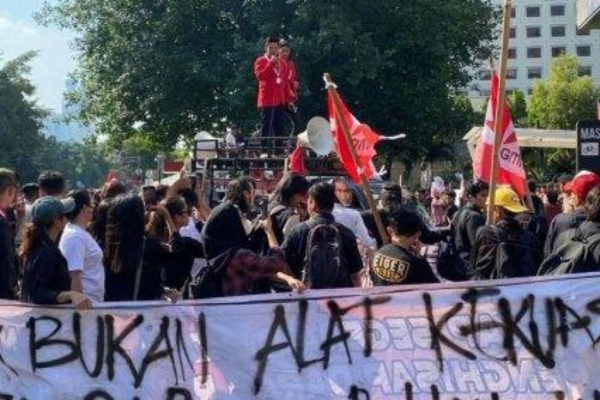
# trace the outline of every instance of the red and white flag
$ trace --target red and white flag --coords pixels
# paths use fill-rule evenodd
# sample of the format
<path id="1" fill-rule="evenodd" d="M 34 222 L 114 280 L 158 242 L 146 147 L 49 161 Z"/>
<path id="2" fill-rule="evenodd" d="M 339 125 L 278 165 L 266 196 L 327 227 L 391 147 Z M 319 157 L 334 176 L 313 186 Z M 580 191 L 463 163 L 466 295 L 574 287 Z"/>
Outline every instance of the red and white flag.
<path id="1" fill-rule="evenodd" d="M 376 169 L 372 161 L 373 157 L 377 154 L 374 147 L 381 137 L 376 133 L 372 131 L 368 125 L 360 123 L 349 111 L 337 93 L 337 92 L 328 91 L 328 112 L 335 146 L 335 150 L 346 171 L 353 182 L 360 183 L 360 173 L 359 169 L 361 166 L 367 180 L 377 174 Z M 361 165 L 356 165 L 353 161 L 351 153 L 342 128 L 336 117 L 333 95 L 338 97 L 340 108 L 340 113 L 351 133 L 354 144 Z"/>
<path id="2" fill-rule="evenodd" d="M 525 196 L 526 192 L 526 176 L 522 162 L 521 155 L 514 127 L 508 106 L 505 102 L 503 106 L 503 115 L 501 131 L 502 135 L 501 147 L 498 152 L 499 164 L 497 183 L 503 185 L 509 185 L 521 196 Z M 497 74 L 493 72 L 491 87 L 491 93 L 487 108 L 485 124 L 481 136 L 477 145 L 475 157 L 473 161 L 473 168 L 475 177 L 486 182 L 490 182 L 493 147 L 494 139 L 495 112 L 497 101 L 499 80 Z"/>
<path id="3" fill-rule="evenodd" d="M 600 120 L 600 102 L 598 102 L 597 105 L 597 119 Z"/>

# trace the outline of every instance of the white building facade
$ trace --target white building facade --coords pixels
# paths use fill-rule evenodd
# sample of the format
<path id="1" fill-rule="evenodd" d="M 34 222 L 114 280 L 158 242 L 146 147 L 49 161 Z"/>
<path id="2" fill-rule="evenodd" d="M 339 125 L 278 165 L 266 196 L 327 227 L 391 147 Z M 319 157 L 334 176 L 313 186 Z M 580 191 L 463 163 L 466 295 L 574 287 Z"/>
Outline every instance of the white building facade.
<path id="1" fill-rule="evenodd" d="M 513 0 L 508 58 L 506 91 L 521 90 L 526 96 L 530 95 L 535 80 L 547 76 L 553 59 L 564 53 L 574 54 L 578 57 L 580 66 L 579 75 L 591 75 L 596 83 L 600 86 L 600 30 L 577 30 L 577 13 L 576 0 Z M 491 71 L 488 66 L 482 65 L 475 73 L 472 87 L 468 95 L 473 99 L 483 99 L 489 97 Z M 501 6 L 504 2 L 500 0 L 493 0 L 494 5 Z"/>

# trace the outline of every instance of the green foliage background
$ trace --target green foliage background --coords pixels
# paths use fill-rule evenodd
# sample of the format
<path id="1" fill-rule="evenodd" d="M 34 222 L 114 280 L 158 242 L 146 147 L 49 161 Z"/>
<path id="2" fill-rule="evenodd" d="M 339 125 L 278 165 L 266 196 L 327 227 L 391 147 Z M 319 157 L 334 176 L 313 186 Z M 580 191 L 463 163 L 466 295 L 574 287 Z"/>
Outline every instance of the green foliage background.
<path id="1" fill-rule="evenodd" d="M 456 115 L 456 89 L 465 87 L 469 80 L 466 68 L 488 57 L 497 15 L 488 0 L 373 0 L 367 1 L 319 0 L 63 0 L 53 7 L 47 7 L 39 16 L 40 21 L 72 29 L 80 36 L 75 45 L 80 55 L 80 68 L 77 75 L 84 88 L 78 99 L 84 102 L 83 117 L 110 138 L 111 144 L 118 147 L 127 138 L 140 132 L 162 148 L 170 148 L 181 139 L 190 140 L 197 130 L 221 131 L 229 121 L 235 122 L 246 133 L 251 132 L 258 118 L 255 102 L 256 85 L 252 72 L 253 61 L 262 51 L 264 37 L 275 34 L 290 40 L 300 73 L 301 83 L 299 106 L 303 122 L 315 115 L 325 115 L 324 71 L 331 73 L 348 105 L 357 117 L 382 134 L 409 133 L 409 139 L 388 145 L 383 151 L 390 158 L 412 162 L 438 157 L 470 127 L 469 115 Z"/>

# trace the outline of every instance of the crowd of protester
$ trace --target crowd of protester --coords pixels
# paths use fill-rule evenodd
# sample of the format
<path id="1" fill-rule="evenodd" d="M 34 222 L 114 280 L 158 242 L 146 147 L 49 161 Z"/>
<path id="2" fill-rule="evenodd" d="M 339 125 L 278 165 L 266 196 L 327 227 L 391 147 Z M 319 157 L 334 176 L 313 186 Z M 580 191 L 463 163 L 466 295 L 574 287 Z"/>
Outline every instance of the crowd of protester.
<path id="1" fill-rule="evenodd" d="M 596 271 L 600 270 L 600 177 L 586 170 L 555 187 L 530 185 L 531 196 L 523 198 L 506 186 L 495 190 L 492 222 L 486 225 L 486 212 L 491 194 L 486 182 L 464 182 L 459 193 L 440 186 L 431 191 L 431 200 L 422 199 L 421 193 L 408 191 L 395 184 L 386 184 L 378 198 L 378 211 L 385 229 L 379 230 L 372 210 L 359 210 L 351 189 L 352 183 L 343 178 L 311 181 L 300 175 L 286 174 L 272 194 L 257 196 L 252 178 L 242 177 L 232 180 L 221 203 L 212 210 L 208 207 L 201 175 L 188 177 L 184 172 L 174 184 L 143 187 L 140 193 L 133 193 L 115 179 L 107 182 L 101 190 L 68 190 L 60 172 L 44 171 L 36 183 L 21 184 L 17 173 L 0 167 L 0 298 L 39 304 L 70 303 L 83 309 L 105 301 L 170 300 L 270 293 L 295 290 L 437 283 L 447 281 L 495 279 Z M 433 246 L 437 252 L 427 252 Z"/>

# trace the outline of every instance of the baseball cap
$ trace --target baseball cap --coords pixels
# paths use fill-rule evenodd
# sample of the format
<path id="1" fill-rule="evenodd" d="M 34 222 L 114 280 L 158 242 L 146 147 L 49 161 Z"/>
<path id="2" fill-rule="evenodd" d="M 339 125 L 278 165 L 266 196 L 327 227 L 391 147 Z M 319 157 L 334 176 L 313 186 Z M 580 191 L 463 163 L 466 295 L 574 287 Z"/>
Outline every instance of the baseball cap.
<path id="1" fill-rule="evenodd" d="M 515 213 L 520 213 L 527 212 L 528 208 L 522 205 L 521 201 L 518 195 L 515 191 L 510 188 L 497 188 L 495 192 L 494 202 L 495 206 L 499 206 L 504 208 L 509 211 Z M 485 204 L 490 205 L 489 197 Z"/>
<path id="2" fill-rule="evenodd" d="M 565 185 L 564 190 L 575 194 L 581 199 L 585 199 L 589 191 L 596 186 L 600 185 L 600 177 L 591 171 L 583 170 L 578 173 L 572 180 Z"/>
<path id="3" fill-rule="evenodd" d="M 35 201 L 32 207 L 32 223 L 39 225 L 47 225 L 53 222 L 61 215 L 67 214 L 75 209 L 76 205 L 74 199 L 70 197 L 62 200 L 58 200 L 51 196 L 45 196 Z"/>

